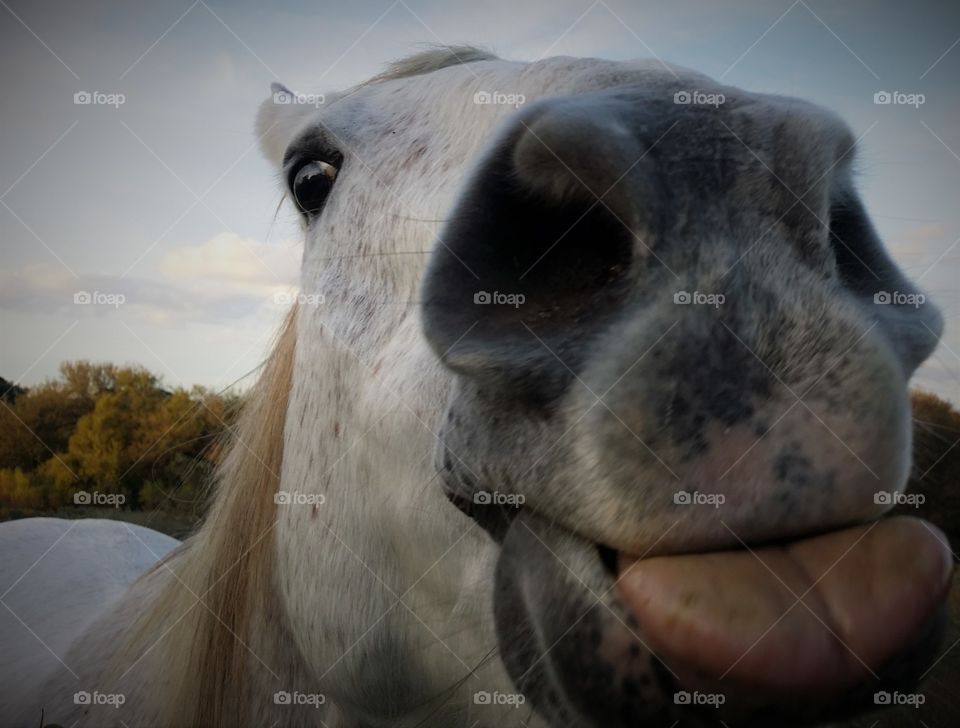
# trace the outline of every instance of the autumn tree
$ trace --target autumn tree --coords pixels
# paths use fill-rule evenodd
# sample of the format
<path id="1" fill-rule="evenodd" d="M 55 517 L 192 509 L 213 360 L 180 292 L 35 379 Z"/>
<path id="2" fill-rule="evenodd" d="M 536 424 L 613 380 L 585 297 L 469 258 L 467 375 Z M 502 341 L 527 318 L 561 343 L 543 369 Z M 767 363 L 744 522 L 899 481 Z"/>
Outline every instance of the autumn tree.
<path id="1" fill-rule="evenodd" d="M 960 413 L 948 402 L 930 392 L 916 391 L 912 395 L 913 413 L 913 466 L 909 487 L 910 491 L 924 495 L 924 503 L 913 512 L 927 519 L 945 531 L 956 543 L 960 535 Z M 899 510 L 909 512 L 914 509 L 907 507 Z"/>
<path id="2" fill-rule="evenodd" d="M 26 392 L 26 390 L 15 383 L 9 381 L 2 377 L 0 377 L 0 401 L 5 402 L 12 405 L 20 395 Z"/>
<path id="3" fill-rule="evenodd" d="M 220 395 L 200 387 L 166 390 L 157 376 L 142 368 L 73 362 L 62 365 L 59 378 L 20 393 L 13 403 L 0 402 L 0 508 L 56 507 L 71 504 L 77 490 L 125 494 L 128 507 L 148 507 L 194 514 L 203 509 L 206 486 L 220 452 L 220 444 L 238 406 L 239 397 Z"/>
<path id="4" fill-rule="evenodd" d="M 0 400 L 0 468 L 20 468 L 25 471 L 34 469 L 56 453 L 65 450 L 78 420 L 93 409 L 97 396 L 113 388 L 116 369 L 115 365 L 84 362 L 67 362 L 60 366 L 60 378 L 22 392 L 12 401 Z"/>

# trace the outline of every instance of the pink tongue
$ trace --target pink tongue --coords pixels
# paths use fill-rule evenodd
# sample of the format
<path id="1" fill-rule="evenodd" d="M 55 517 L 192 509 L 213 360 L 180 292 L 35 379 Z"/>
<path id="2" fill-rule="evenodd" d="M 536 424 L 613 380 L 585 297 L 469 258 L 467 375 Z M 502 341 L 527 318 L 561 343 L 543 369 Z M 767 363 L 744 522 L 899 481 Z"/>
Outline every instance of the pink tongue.
<path id="1" fill-rule="evenodd" d="M 917 519 L 898 517 L 790 543 L 781 547 L 640 559 L 620 554 L 618 587 L 622 600 L 639 622 L 639 634 L 651 650 L 683 679 L 686 674 L 698 681 L 724 678 L 728 684 L 786 693 L 794 697 L 827 689 L 838 690 L 857 684 L 908 645 L 946 597 L 952 565 L 947 539 L 939 530 Z"/>

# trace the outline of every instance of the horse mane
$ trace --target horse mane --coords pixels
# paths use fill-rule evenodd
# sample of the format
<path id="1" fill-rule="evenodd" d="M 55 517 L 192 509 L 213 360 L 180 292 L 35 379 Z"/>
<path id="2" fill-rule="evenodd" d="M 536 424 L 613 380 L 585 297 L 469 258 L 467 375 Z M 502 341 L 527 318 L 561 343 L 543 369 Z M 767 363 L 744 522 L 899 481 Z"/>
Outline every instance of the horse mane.
<path id="1" fill-rule="evenodd" d="M 474 46 L 466 45 L 439 45 L 431 46 L 425 50 L 390 63 L 384 71 L 367 81 L 364 85 L 385 81 L 421 75 L 449 67 L 487 60 L 497 60 L 497 55 Z"/>
<path id="2" fill-rule="evenodd" d="M 165 578 L 134 624 L 112 667 L 114 671 L 134 663 L 156 647 L 165 677 L 169 676 L 169 693 L 162 702 L 159 726 L 232 726 L 241 707 L 247 663 L 246 647 L 252 618 L 266 608 L 265 595 L 269 594 L 276 508 L 272 496 L 278 490 L 283 453 L 283 435 L 294 360 L 297 309 L 295 305 L 287 316 L 258 381 L 249 392 L 225 456 L 216 475 L 214 496 L 208 513 L 199 530 L 143 576 L 140 583 Z M 164 577 L 171 570 L 174 578 Z"/>

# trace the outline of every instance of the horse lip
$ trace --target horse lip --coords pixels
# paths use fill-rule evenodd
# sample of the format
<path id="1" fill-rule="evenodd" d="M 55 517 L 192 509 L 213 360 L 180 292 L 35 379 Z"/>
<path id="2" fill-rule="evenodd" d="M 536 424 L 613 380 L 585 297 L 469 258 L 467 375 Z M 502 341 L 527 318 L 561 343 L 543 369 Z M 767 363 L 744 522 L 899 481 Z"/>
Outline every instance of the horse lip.
<path id="1" fill-rule="evenodd" d="M 611 554 L 602 554 L 602 558 L 608 559 L 622 555 L 639 560 L 648 558 L 706 554 L 731 551 L 748 551 L 769 547 L 786 546 L 807 539 L 840 531 L 858 525 L 868 525 L 884 521 L 888 516 L 855 522 L 837 526 L 824 527 L 818 530 L 808 530 L 801 534 L 748 542 L 741 541 L 727 546 L 718 546 L 714 548 L 697 549 L 663 552 L 658 552 L 652 555 L 640 554 L 612 547 L 601 542 L 597 542 L 598 549 Z M 615 579 L 618 575 L 618 569 L 615 565 L 611 573 Z"/>
<path id="2" fill-rule="evenodd" d="M 697 708 L 679 704 L 676 696 L 684 691 L 710 690 L 730 696 L 716 716 L 745 726 L 761 715 L 793 725 L 812 725 L 842 716 L 875 710 L 874 692 L 911 690 L 938 656 L 945 626 L 943 600 L 921 618 L 888 658 L 874 666 L 878 681 L 865 674 L 854 681 L 819 691 L 779 689 L 761 682 L 716 681 L 718 673 L 699 673 L 699 665 L 681 664 L 651 636 L 649 624 L 638 618 L 617 586 L 618 573 L 609 567 L 609 558 L 623 555 L 527 508 L 510 526 L 497 563 L 494 607 L 501 655 L 515 684 L 545 716 L 563 726 L 565 713 L 555 711 L 555 695 L 563 694 L 563 704 L 594 720 L 586 725 L 626 726 L 636 723 L 638 709 L 653 720 L 652 725 L 669 725 Z M 636 693 L 611 689 L 609 681 L 588 679 L 586 675 L 613 675 L 617 682 L 649 678 L 640 703 Z M 645 561 L 699 558 L 713 552 L 650 557 Z M 947 593 L 952 560 L 944 560 L 943 595 Z M 782 660 L 781 672 L 793 669 L 791 659 Z M 908 560 L 921 550 L 902 550 Z M 750 555 L 747 547 L 729 552 Z M 877 522 L 912 520 L 894 517 Z M 888 573 L 898 574 L 894 563 Z M 930 542 L 922 544 L 929 554 Z"/>
<path id="3" fill-rule="evenodd" d="M 943 533 L 918 518 L 892 517 L 849 528 L 840 528 L 778 544 L 711 552 L 637 558 L 618 553 L 613 577 L 619 602 L 637 620 L 654 652 L 682 664 L 699 679 L 712 674 L 773 694 L 812 697 L 856 686 L 886 665 L 897 662 L 942 614 L 950 585 L 953 562 Z"/>

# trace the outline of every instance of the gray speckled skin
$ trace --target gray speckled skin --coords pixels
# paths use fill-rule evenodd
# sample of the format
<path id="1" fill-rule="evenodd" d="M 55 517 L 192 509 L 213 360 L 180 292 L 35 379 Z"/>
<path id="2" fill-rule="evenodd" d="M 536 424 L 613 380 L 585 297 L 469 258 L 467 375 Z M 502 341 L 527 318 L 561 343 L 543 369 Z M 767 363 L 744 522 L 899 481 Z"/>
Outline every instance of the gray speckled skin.
<path id="1" fill-rule="evenodd" d="M 903 489 L 909 468 L 910 426 L 906 380 L 935 347 L 943 322 L 935 305 L 876 305 L 876 292 L 917 293 L 883 249 L 853 189 L 850 166 L 855 139 L 835 116 L 800 100 L 749 93 L 686 74 L 678 79 L 665 71 L 635 83 L 541 100 L 515 113 L 488 147 L 451 214 L 431 259 L 424 285 L 424 330 L 436 353 L 457 375 L 437 459 L 451 499 L 503 541 L 495 599 L 503 658 L 519 686 L 554 724 L 599 726 L 697 724 L 695 713 L 672 705 L 670 676 L 636 641 L 614 613 L 623 612 L 610 595 L 590 609 L 609 582 L 593 543 L 632 553 L 662 554 L 714 549 L 793 537 L 873 519 L 889 508 L 874 501 L 874 492 Z M 790 709 L 792 720 L 809 723 L 863 697 L 851 696 Z M 524 495 L 524 510 L 472 503 L 478 489 Z M 674 104 L 674 92 L 692 88 L 726 95 L 718 107 Z M 474 304 L 477 290 L 524 294 L 521 307 Z M 725 496 L 720 508 L 676 504 L 674 494 L 680 490 Z M 888 671 L 907 683 L 929 656 L 920 648 Z M 722 305 L 674 303 L 677 291 L 724 295 Z M 730 706 L 730 721 L 765 715 L 762 698 L 746 709 Z"/>

